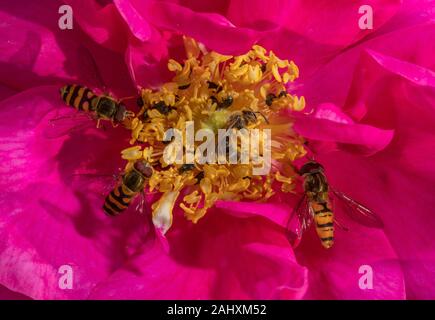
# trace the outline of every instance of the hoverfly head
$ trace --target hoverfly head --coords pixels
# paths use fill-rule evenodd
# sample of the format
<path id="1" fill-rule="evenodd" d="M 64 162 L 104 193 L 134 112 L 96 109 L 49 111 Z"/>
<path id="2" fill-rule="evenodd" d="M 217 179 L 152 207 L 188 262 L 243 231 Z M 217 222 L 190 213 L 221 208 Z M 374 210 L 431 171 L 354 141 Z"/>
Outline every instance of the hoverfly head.
<path id="1" fill-rule="evenodd" d="M 303 165 L 300 169 L 299 172 L 300 175 L 311 174 L 320 173 L 318 172 L 323 172 L 324 170 L 323 166 L 319 163 L 313 160 L 311 160 Z"/>
<path id="2" fill-rule="evenodd" d="M 150 166 L 148 162 L 144 161 L 138 161 L 134 163 L 134 168 L 139 172 L 146 178 L 150 178 L 151 177 L 153 173 L 153 169 L 152 166 Z"/>

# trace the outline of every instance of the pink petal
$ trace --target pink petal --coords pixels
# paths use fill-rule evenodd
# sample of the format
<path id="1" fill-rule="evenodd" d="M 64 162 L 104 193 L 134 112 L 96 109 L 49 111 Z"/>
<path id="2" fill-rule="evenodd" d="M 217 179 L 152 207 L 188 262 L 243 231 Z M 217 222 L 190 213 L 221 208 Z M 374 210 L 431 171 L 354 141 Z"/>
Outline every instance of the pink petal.
<path id="1" fill-rule="evenodd" d="M 0 85 L 0 101 L 9 97 L 12 96 L 17 93 L 17 91 L 9 87 L 4 85 Z"/>
<path id="2" fill-rule="evenodd" d="M 377 34 L 399 9 L 401 2 L 397 0 L 351 1 L 340 1 L 332 3 L 328 1 L 306 1 L 294 0 L 286 1 L 278 0 L 268 1 L 266 5 L 263 1 L 237 0 L 230 3 L 226 17 L 238 27 L 248 27 L 256 30 L 267 31 L 259 41 L 260 44 L 276 53 L 281 57 L 293 60 L 297 64 L 301 71 L 300 79 L 308 79 L 319 68 L 344 51 L 346 47 Z M 358 21 L 362 14 L 357 13 L 361 5 L 371 5 L 375 15 L 373 30 L 363 30 L 359 28 Z M 407 13 L 411 10 L 407 7 L 400 11 Z M 402 27 L 404 23 L 400 22 L 398 26 Z"/>
<path id="3" fill-rule="evenodd" d="M 26 296 L 10 290 L 5 287 L 1 285 L 0 286 L 0 300 L 29 300 L 30 298 Z"/>
<path id="4" fill-rule="evenodd" d="M 406 298 L 404 278 L 400 263 L 388 240 L 381 230 L 374 230 L 346 222 L 346 226 L 351 230 L 346 232 L 336 228 L 334 246 L 327 250 L 322 247 L 318 238 L 313 229 L 306 233 L 295 253 L 298 261 L 309 269 L 309 290 L 304 298 L 309 299 L 402 299 Z M 373 289 L 366 289 L 360 286 L 360 280 L 363 275 L 360 271 L 361 266 L 369 266 L 373 273 Z M 343 218 L 343 213 L 336 211 L 336 215 Z"/>
<path id="5" fill-rule="evenodd" d="M 385 69 L 402 77 L 412 82 L 417 85 L 422 86 L 426 86 L 435 87 L 435 72 L 433 71 L 417 65 L 388 56 L 378 53 L 372 50 L 368 50 L 368 52 L 373 59 L 381 66 Z"/>
<path id="6" fill-rule="evenodd" d="M 97 43 L 109 49 L 123 53 L 127 45 L 128 35 L 128 29 L 115 5 L 111 3 L 104 6 L 98 4 L 98 1 L 92 0 L 67 0 L 66 3 L 72 7 L 75 19 L 83 30 Z"/>
<path id="7" fill-rule="evenodd" d="M 435 205 L 434 199 L 435 171 L 433 165 L 435 159 L 431 150 L 435 149 L 433 125 L 435 121 L 435 92 L 433 86 L 433 72 L 420 65 L 416 65 L 372 51 L 361 60 L 356 71 L 349 95 L 349 102 L 366 104 L 368 112 L 363 119 L 366 122 L 390 127 L 395 130 L 394 138 L 387 148 L 373 156 L 365 159 L 337 152 L 329 155 L 323 155 L 320 159 L 325 166 L 332 183 L 369 207 L 380 215 L 385 225 L 385 232 L 400 260 L 404 274 L 407 297 L 413 299 L 431 299 L 435 296 L 433 279 L 435 274 L 434 264 L 435 250 L 433 238 L 434 220 L 430 208 Z"/>
<path id="8" fill-rule="evenodd" d="M 303 298 L 310 299 L 405 299 L 405 293 L 404 276 L 401 267 L 401 263 L 383 231 L 365 228 L 355 223 L 347 217 L 342 207 L 337 206 L 335 213 L 340 223 L 351 229 L 347 233 L 338 228 L 335 233 L 336 241 L 332 249 L 326 250 L 322 247 L 318 238 L 313 229 L 305 233 L 300 244 L 296 249 L 297 261 L 308 268 L 309 285 L 307 293 Z M 290 241 L 290 235 L 287 230 L 289 217 L 300 196 L 287 195 L 282 195 L 282 203 L 265 204 L 241 202 L 220 202 L 216 205 L 221 209 L 232 210 L 231 214 L 243 218 L 258 216 L 264 217 L 284 227 L 283 231 Z M 360 266 L 369 265 L 374 271 L 374 282 L 373 289 L 363 289 L 358 285 L 362 274 L 359 273 Z M 328 177 L 335 178 L 329 174 L 328 169 Z"/>
<path id="9" fill-rule="evenodd" d="M 400 6 L 400 1 L 396 0 L 348 1 L 336 1 L 332 3 L 329 1 L 310 1 L 292 0 L 288 1 L 278 0 L 268 1 L 267 4 L 263 1 L 239 0 L 231 1 L 228 12 L 228 18 L 235 24 L 240 27 L 260 28 L 263 26 L 278 25 L 315 41 L 332 45 L 348 45 L 364 37 L 378 29 L 396 13 Z M 363 30 L 359 28 L 358 21 L 362 14 L 357 13 L 361 5 L 370 5 L 373 9 L 375 17 L 373 30 Z"/>
<path id="10" fill-rule="evenodd" d="M 296 88 L 295 93 L 305 96 L 308 106 L 314 107 L 319 104 L 326 103 L 332 103 L 338 106 L 345 106 L 346 109 L 355 107 L 356 101 L 349 100 L 348 95 L 355 71 L 359 65 L 363 65 L 367 59 L 366 49 L 375 51 L 380 54 L 386 55 L 430 69 L 435 69 L 435 64 L 432 53 L 435 49 L 435 31 L 432 25 L 426 22 L 426 23 L 409 26 L 403 29 L 396 29 L 364 42 L 344 52 L 333 59 L 324 63 L 322 67 L 311 77 L 304 79 L 304 83 Z M 426 20 L 433 18 L 435 14 L 429 10 L 423 12 Z M 405 21 L 412 21 L 413 15 L 404 17 Z M 301 68 L 301 75 L 305 73 Z"/>
<path id="11" fill-rule="evenodd" d="M 156 28 L 160 30 L 167 30 L 187 35 L 192 37 L 205 44 L 208 49 L 217 50 L 222 54 L 243 53 L 250 49 L 253 43 L 261 36 L 261 32 L 257 32 L 246 28 L 237 28 L 229 21 L 220 15 L 212 13 L 198 13 L 187 8 L 174 3 L 153 1 L 146 2 L 142 2 L 134 0 L 120 0 L 116 2 L 118 6 L 130 8 L 139 14 L 147 21 Z M 136 29 L 137 19 L 125 16 L 127 24 L 129 24 L 131 28 Z"/>
<path id="12" fill-rule="evenodd" d="M 87 187 L 90 181 L 81 176 L 74 178 L 74 172 L 92 172 L 109 175 L 116 173 L 120 163 L 117 155 L 128 138 L 115 129 L 104 132 L 96 129 L 74 132 L 63 138 L 47 140 L 43 134 L 49 120 L 56 116 L 56 108 L 68 108 L 60 100 L 58 88 L 52 86 L 32 89 L 3 101 L 0 105 L 0 135 L 1 139 L 0 150 L 0 201 L 1 205 L 0 226 L 0 283 L 12 290 L 36 299 L 81 299 L 87 297 L 91 289 L 122 264 L 144 239 L 149 229 L 149 219 L 139 215 L 127 213 L 113 220 L 105 216 L 101 208 L 104 198 L 103 189 L 93 190 Z M 74 278 L 73 288 L 66 290 L 59 288 L 59 268 L 64 265 L 72 266 Z M 114 183 L 113 179 L 100 184 L 110 187 Z"/>
<path id="13" fill-rule="evenodd" d="M 367 155 L 376 153 L 385 148 L 390 142 L 394 134 L 393 130 L 380 129 L 369 125 L 353 123 L 351 118 L 339 110 L 336 106 L 329 104 L 324 104 L 315 109 L 314 114 L 306 116 L 297 116 L 294 127 L 294 130 L 309 140 L 338 143 L 352 145 L 356 146 L 360 151 Z"/>
<path id="14" fill-rule="evenodd" d="M 135 37 L 142 41 L 147 41 L 151 36 L 151 27 L 148 23 L 136 10 L 132 4 L 128 1 L 123 1 L 115 0 L 115 5 L 122 16 L 124 20 L 129 22 L 128 25 L 131 31 Z"/>
<path id="15" fill-rule="evenodd" d="M 173 228 L 167 235 L 171 250 L 166 254 L 158 241 L 146 243 L 141 253 L 112 275 L 109 279 L 98 286 L 90 297 L 94 299 L 267 299 L 275 298 L 296 299 L 301 297 L 306 289 L 306 270 L 295 262 L 291 247 L 282 232 L 271 224 L 257 219 L 240 219 L 226 215 L 222 210 L 213 210 L 197 224 L 193 225 L 180 216 L 176 216 Z"/>
<path id="16" fill-rule="evenodd" d="M 286 227 L 290 213 L 292 212 L 295 203 L 262 203 L 250 202 L 220 201 L 216 203 L 216 207 L 224 210 L 228 210 L 229 213 L 237 217 L 244 218 L 259 216 L 263 217 L 283 227 Z"/>
<path id="17" fill-rule="evenodd" d="M 0 61 L 2 68 L 0 78 L 10 89 L 21 90 L 36 86 L 56 84 L 63 85 L 68 82 L 77 82 L 92 86 L 103 88 L 104 86 L 117 88 L 116 92 L 123 95 L 132 90 L 131 81 L 124 65 L 121 65 L 123 59 L 121 55 L 100 47 L 94 43 L 82 32 L 78 26 L 73 26 L 73 30 L 62 30 L 56 25 L 59 18 L 58 10 L 61 4 L 53 1 L 29 2 L 24 13 L 21 3 L 12 1 L 4 4 L 0 10 L 0 18 L 3 24 L 0 30 Z M 80 9 L 74 7 L 74 17 L 79 16 Z M 112 68 L 107 68 L 108 64 Z"/>
<path id="18" fill-rule="evenodd" d="M 196 12 L 212 12 L 217 13 L 223 15 L 226 13 L 228 7 L 231 2 L 231 0 L 214 1 L 192 0 L 179 0 L 177 1 L 171 1 L 177 3 L 185 7 L 187 7 Z"/>
<path id="19" fill-rule="evenodd" d="M 167 68 L 168 52 L 168 47 L 171 43 L 165 39 L 157 32 L 153 31 L 150 41 L 144 42 L 140 42 L 136 40 L 131 40 L 125 55 L 125 58 L 131 77 L 137 86 L 144 87 L 157 87 L 163 83 L 170 80 L 172 75 Z"/>

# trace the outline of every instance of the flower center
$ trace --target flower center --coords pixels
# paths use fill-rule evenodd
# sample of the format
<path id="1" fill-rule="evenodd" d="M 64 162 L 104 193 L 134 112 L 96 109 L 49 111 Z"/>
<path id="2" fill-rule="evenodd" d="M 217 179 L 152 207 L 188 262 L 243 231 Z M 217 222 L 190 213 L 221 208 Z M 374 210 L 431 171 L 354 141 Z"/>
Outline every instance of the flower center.
<path id="1" fill-rule="evenodd" d="M 284 192 L 293 191 L 295 174 L 291 165 L 294 160 L 305 155 L 304 141 L 291 128 L 292 122 L 285 110 L 302 111 L 305 105 L 304 97 L 299 98 L 288 92 L 287 85 L 298 77 L 299 71 L 293 61 L 279 59 L 273 52 L 256 45 L 246 54 L 238 56 L 223 55 L 213 51 L 209 52 L 201 45 L 192 39 L 184 37 L 187 59 L 181 63 L 171 59 L 168 63 L 169 70 L 175 73 L 172 81 L 164 84 L 157 90 L 141 89 L 141 110 L 127 126 L 132 132 L 131 147 L 122 151 L 122 157 L 128 161 L 125 171 L 132 170 L 135 162 L 144 160 L 152 166 L 154 172 L 148 181 L 148 190 L 162 193 L 160 200 L 153 204 L 153 220 L 166 232 L 172 221 L 172 210 L 177 200 L 187 219 L 196 223 L 218 200 L 231 200 L 235 201 L 248 200 L 265 201 L 274 195 L 277 186 Z M 188 122 L 193 123 L 195 132 L 204 128 L 217 135 L 219 129 L 271 129 L 271 144 L 272 169 L 267 175 L 253 175 L 254 163 L 221 164 L 217 163 L 195 163 L 174 164 L 166 163 L 163 156 L 165 148 L 176 141 L 164 141 L 165 133 L 169 129 L 177 129 L 184 133 Z M 260 134 L 259 139 L 260 146 L 265 144 L 265 136 Z"/>

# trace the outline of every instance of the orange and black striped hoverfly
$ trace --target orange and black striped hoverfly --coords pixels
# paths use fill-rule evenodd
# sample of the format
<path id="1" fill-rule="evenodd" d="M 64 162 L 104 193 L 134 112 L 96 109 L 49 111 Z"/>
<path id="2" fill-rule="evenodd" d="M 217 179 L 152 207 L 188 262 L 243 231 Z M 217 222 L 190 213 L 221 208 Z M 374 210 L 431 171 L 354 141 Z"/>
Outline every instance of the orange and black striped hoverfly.
<path id="1" fill-rule="evenodd" d="M 298 171 L 299 175 L 303 178 L 303 186 L 304 194 L 295 207 L 288 221 L 288 229 L 290 229 L 290 224 L 295 216 L 298 220 L 299 225 L 296 231 L 297 242 L 301 240 L 302 235 L 310 226 L 312 222 L 314 222 L 317 234 L 320 239 L 322 246 L 327 249 L 332 247 L 334 243 L 334 225 L 340 225 L 334 215 L 334 210 L 331 204 L 331 198 L 340 199 L 345 205 L 347 210 L 344 210 L 352 219 L 361 224 L 369 227 L 382 228 L 383 224 L 379 217 L 369 209 L 345 194 L 334 189 L 329 185 L 322 165 L 314 160 L 310 160 L 301 167 Z"/>
<path id="2" fill-rule="evenodd" d="M 154 169 L 145 161 L 137 161 L 130 170 L 124 173 L 121 180 L 107 196 L 103 205 L 103 209 L 108 216 L 116 216 L 127 209 L 134 198 L 144 190 L 145 184 L 149 178 L 153 175 Z"/>
<path id="3" fill-rule="evenodd" d="M 60 94 L 63 101 L 69 106 L 79 112 L 72 113 L 68 110 L 66 115 L 56 117 L 50 120 L 50 125 L 45 131 L 46 138 L 57 138 L 73 131 L 82 130 L 89 128 L 94 127 L 96 122 L 96 127 L 99 128 L 101 120 L 110 121 L 114 127 L 120 124 L 125 124 L 125 121 L 134 117 L 134 113 L 128 110 L 122 101 L 129 99 L 134 97 L 129 97 L 118 100 L 107 94 L 97 94 L 92 90 L 86 86 L 69 84 L 60 89 Z"/>
<path id="4" fill-rule="evenodd" d="M 121 102 L 124 99 L 117 100 L 107 94 L 99 95 L 95 94 L 91 89 L 85 86 L 77 85 L 66 85 L 59 90 L 62 98 L 65 103 L 79 111 L 89 112 L 94 114 L 98 121 L 103 120 L 107 120 L 111 121 L 113 125 L 116 125 L 123 122 L 128 118 L 134 116 L 134 113 L 128 110 L 125 105 Z"/>

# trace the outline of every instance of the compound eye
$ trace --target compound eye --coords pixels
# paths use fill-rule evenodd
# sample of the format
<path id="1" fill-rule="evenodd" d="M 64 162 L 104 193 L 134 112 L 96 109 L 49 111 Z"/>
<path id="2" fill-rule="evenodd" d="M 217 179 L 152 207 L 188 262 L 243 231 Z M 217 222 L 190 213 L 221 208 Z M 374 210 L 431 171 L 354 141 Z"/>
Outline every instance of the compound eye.
<path id="1" fill-rule="evenodd" d="M 149 178 L 151 177 L 153 173 L 153 169 L 147 163 L 143 161 L 139 161 L 134 164 L 134 168 L 144 175 L 144 177 Z"/>
<path id="2" fill-rule="evenodd" d="M 153 173 L 153 169 L 150 167 L 146 167 L 142 172 L 142 173 L 146 178 L 150 178 L 151 177 Z"/>
<path id="3" fill-rule="evenodd" d="M 115 115 L 115 119 L 117 122 L 121 122 L 125 119 L 126 111 L 126 106 L 122 104 L 120 104 L 117 111 Z"/>

